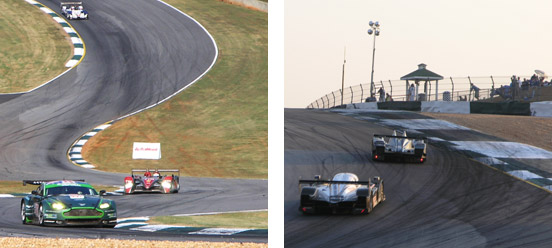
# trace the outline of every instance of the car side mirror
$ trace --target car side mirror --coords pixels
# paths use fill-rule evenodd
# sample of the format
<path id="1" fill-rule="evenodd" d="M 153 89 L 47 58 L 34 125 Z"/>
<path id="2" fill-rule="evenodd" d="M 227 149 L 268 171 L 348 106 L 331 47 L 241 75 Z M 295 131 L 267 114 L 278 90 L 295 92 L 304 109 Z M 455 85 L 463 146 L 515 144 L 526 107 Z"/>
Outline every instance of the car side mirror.
<path id="1" fill-rule="evenodd" d="M 30 192 L 32 193 L 30 194 L 37 195 L 38 195 L 38 192 L 35 190 L 34 190 Z"/>
<path id="2" fill-rule="evenodd" d="M 106 194 L 106 190 L 100 190 L 100 192 L 99 192 L 101 196 L 107 195 Z"/>

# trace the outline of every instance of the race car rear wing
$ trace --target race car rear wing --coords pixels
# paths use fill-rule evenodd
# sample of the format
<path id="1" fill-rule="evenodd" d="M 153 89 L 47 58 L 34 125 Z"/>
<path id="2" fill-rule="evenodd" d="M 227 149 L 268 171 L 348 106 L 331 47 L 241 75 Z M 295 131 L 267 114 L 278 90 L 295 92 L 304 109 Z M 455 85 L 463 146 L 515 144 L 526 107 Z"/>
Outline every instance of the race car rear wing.
<path id="1" fill-rule="evenodd" d="M 149 170 L 149 171 L 153 173 L 154 172 L 157 170 L 159 172 L 177 172 L 180 177 L 180 170 L 178 169 L 152 169 L 132 169 L 131 172 L 132 175 L 134 175 L 134 172 L 145 172 Z"/>
<path id="2" fill-rule="evenodd" d="M 368 181 L 342 181 L 324 180 L 299 180 L 299 184 L 308 184 L 312 185 L 317 184 L 355 184 L 368 185 L 371 183 Z"/>
<path id="3" fill-rule="evenodd" d="M 59 4 L 64 5 L 82 5 L 82 2 L 62 2 Z"/>
<path id="4" fill-rule="evenodd" d="M 83 182 L 86 180 L 82 179 L 54 179 L 52 180 L 23 180 L 23 186 L 26 186 L 26 184 L 37 185 L 39 185 L 43 183 L 57 181 L 67 180 L 70 181 L 78 181 Z"/>
<path id="5" fill-rule="evenodd" d="M 417 140 L 422 141 L 427 144 L 428 143 L 428 139 L 427 137 L 419 136 L 404 136 L 386 135 L 374 134 L 374 138 L 399 138 L 406 139 Z"/>

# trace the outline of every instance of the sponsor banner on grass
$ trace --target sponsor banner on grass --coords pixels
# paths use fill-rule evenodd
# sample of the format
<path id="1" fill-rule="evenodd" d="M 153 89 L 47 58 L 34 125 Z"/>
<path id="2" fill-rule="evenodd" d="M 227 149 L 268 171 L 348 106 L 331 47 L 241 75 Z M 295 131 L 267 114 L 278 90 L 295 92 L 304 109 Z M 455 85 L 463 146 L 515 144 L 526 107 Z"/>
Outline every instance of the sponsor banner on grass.
<path id="1" fill-rule="evenodd" d="M 134 142 L 133 147 L 133 153 L 132 158 L 135 159 L 161 159 L 161 147 L 160 143 L 150 143 L 138 142 Z"/>

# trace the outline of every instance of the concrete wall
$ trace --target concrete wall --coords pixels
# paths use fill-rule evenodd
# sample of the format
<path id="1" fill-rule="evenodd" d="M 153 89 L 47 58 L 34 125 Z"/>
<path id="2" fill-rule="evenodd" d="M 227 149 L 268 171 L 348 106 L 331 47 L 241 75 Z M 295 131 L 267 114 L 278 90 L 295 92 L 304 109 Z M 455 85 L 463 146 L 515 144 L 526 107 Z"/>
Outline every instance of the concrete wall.
<path id="1" fill-rule="evenodd" d="M 470 112 L 470 106 L 469 102 L 463 101 L 454 102 L 448 101 L 442 102 L 444 101 L 433 101 L 431 102 L 422 102 L 421 107 L 421 112 L 445 113 L 456 113 L 469 114 Z"/>
<path id="2" fill-rule="evenodd" d="M 552 117 L 552 102 L 550 101 L 546 101 L 548 102 L 537 102 L 531 103 L 530 107 L 531 115 L 535 116 L 544 117 Z"/>
<path id="3" fill-rule="evenodd" d="M 535 102 L 531 103 L 517 102 L 492 103 L 482 102 L 465 102 L 459 101 L 455 102 L 449 101 L 414 102 L 406 101 L 399 101 L 395 102 L 381 102 L 379 103 L 373 102 L 350 104 L 345 105 L 347 109 L 385 110 L 398 110 L 443 113 L 457 113 L 468 114 L 472 113 L 489 114 L 537 116 L 542 117 L 552 117 L 552 101 L 544 102 Z"/>

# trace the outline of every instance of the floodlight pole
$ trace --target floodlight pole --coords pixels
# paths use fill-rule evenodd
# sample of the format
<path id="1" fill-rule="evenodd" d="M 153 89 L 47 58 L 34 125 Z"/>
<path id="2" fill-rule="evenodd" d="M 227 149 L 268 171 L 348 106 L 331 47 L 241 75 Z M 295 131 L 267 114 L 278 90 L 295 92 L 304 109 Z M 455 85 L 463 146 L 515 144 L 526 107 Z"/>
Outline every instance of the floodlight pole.
<path id="1" fill-rule="evenodd" d="M 344 75 L 346 59 L 346 46 L 344 49 L 344 59 L 342 71 L 342 82 L 341 99 L 341 107 L 343 104 L 344 87 Z"/>
<path id="2" fill-rule="evenodd" d="M 371 83 L 370 96 L 373 100 L 375 92 L 374 91 L 374 80 L 373 82 L 374 70 L 375 52 L 376 36 L 379 36 L 379 27 L 380 25 L 378 21 L 377 20 L 374 24 L 371 20 L 369 24 L 371 28 L 368 30 L 368 34 L 371 35 L 373 34 L 374 35 L 373 44 L 373 49 L 372 64 L 371 79 Z"/>

